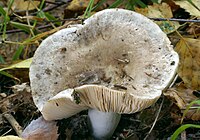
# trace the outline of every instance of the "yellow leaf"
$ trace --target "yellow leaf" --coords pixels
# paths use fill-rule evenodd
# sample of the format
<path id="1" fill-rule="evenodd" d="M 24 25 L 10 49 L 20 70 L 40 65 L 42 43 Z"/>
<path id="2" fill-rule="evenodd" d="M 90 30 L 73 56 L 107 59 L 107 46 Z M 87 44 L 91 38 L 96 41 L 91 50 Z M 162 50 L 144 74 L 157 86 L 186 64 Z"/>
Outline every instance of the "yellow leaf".
<path id="1" fill-rule="evenodd" d="M 12 9 L 15 11 L 19 11 L 17 12 L 21 11 L 32 10 L 36 9 L 36 7 L 41 3 L 38 1 L 34 1 L 32 0 L 32 3 L 30 0 L 26 1 L 28 0 L 14 0 L 12 7 Z"/>
<path id="2" fill-rule="evenodd" d="M 17 136 L 15 136 L 9 135 L 11 136 L 6 136 L 0 137 L 0 140 L 23 140 L 23 139 Z"/>
<path id="3" fill-rule="evenodd" d="M 29 68 L 32 61 L 32 58 L 31 58 L 24 60 L 20 62 L 9 66 L 4 68 L 0 69 L 0 71 L 11 69 L 20 68 Z"/>
<path id="4" fill-rule="evenodd" d="M 136 6 L 135 11 L 140 13 L 146 16 L 151 17 L 156 17 L 169 18 L 173 17 L 173 16 L 170 6 L 166 3 L 158 4 L 154 3 L 152 6 L 150 5 L 146 8 L 137 8 Z"/>
<path id="5" fill-rule="evenodd" d="M 73 0 L 67 8 L 68 10 L 75 11 L 80 11 L 86 9 L 86 8 L 88 5 L 90 1 L 91 0 Z M 94 0 L 94 4 L 95 4 L 100 0 Z"/>
<path id="6" fill-rule="evenodd" d="M 186 11 L 190 13 L 190 15 L 191 15 L 195 16 L 200 17 L 200 12 L 196 7 L 200 8 L 200 0 L 192 0 L 192 3 L 196 6 L 194 6 L 187 0 L 182 0 L 180 1 L 174 1 L 176 5 L 178 5 L 182 8 L 186 10 Z"/>
<path id="7" fill-rule="evenodd" d="M 182 79 L 187 87 L 192 89 L 195 90 L 200 90 L 200 40 L 196 39 L 186 38 L 182 38 L 177 44 L 175 49 L 179 55 L 180 59 L 180 62 L 178 70 L 178 74 Z"/>
<path id="8" fill-rule="evenodd" d="M 154 3 L 152 6 L 150 5 L 146 8 L 137 8 L 136 6 L 135 11 L 137 12 L 151 18 L 172 18 L 173 16 L 170 6 L 166 3 L 158 4 Z M 173 32 L 177 29 L 178 29 L 180 25 L 179 24 L 178 22 L 166 21 L 158 21 L 156 22 L 163 31 L 168 34 L 169 33 Z"/>

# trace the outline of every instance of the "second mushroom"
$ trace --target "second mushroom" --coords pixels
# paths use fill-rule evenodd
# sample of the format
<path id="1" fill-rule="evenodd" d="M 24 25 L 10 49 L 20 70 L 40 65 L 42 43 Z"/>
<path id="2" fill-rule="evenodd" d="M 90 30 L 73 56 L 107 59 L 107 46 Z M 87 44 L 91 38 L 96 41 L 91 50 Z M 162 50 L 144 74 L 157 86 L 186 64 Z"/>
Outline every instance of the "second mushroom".
<path id="1" fill-rule="evenodd" d="M 55 120 L 69 117 L 83 110 L 89 109 L 88 114 L 91 126 L 93 136 L 97 139 L 107 139 L 111 137 L 120 119 L 120 114 L 137 112 L 150 106 L 157 101 L 163 90 L 169 86 L 175 74 L 179 59 L 177 54 L 174 50 L 167 37 L 156 24 L 147 18 L 135 12 L 121 9 L 109 9 L 98 12 L 83 22 L 83 25 L 78 25 L 59 31 L 45 39 L 36 51 L 30 69 L 30 78 L 33 98 L 36 105 L 46 120 Z"/>

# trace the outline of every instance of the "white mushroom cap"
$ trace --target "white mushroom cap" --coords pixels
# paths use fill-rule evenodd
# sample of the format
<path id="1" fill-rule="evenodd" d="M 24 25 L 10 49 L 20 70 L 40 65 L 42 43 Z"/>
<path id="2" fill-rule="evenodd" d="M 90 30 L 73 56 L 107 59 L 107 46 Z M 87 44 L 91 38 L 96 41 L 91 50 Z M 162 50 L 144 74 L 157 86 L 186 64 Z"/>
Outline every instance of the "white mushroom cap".
<path id="1" fill-rule="evenodd" d="M 52 110 L 55 105 L 48 107 L 52 103 L 56 103 L 52 100 L 58 101 L 63 105 L 60 99 L 69 101 L 70 105 L 65 105 L 62 115 L 68 117 L 84 109 L 91 108 L 95 108 L 101 111 L 115 111 L 119 113 L 132 113 L 138 111 L 147 107 L 154 103 L 160 96 L 163 89 L 167 87 L 175 74 L 178 63 L 178 54 L 174 52 L 169 40 L 165 34 L 160 29 L 157 25 L 147 18 L 135 12 L 121 9 L 107 9 L 97 13 L 85 21 L 83 25 L 79 25 L 59 31 L 45 39 L 35 53 L 32 64 L 30 68 L 30 78 L 33 98 L 36 105 L 42 113 L 45 119 L 62 119 L 53 111 L 47 111 L 47 107 Z M 66 92 L 65 89 L 74 89 L 79 92 L 81 103 L 76 105 L 74 98 L 70 95 L 74 92 Z M 64 97 L 60 95 L 56 96 L 59 92 L 67 94 Z M 100 86 L 90 85 L 90 84 L 95 84 Z M 71 108 L 72 112 L 67 112 Z M 53 114 L 52 118 L 49 113 Z"/>

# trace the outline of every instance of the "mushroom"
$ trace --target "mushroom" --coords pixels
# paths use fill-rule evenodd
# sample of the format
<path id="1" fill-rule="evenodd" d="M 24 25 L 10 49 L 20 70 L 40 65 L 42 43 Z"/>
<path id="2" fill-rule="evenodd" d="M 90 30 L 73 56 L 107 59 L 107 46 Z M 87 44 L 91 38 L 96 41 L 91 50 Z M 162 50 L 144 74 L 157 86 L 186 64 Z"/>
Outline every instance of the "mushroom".
<path id="1" fill-rule="evenodd" d="M 83 110 L 89 109 L 88 114 L 93 136 L 97 139 L 106 139 L 111 137 L 120 119 L 120 114 L 128 113 L 129 114 L 140 111 L 152 105 L 161 95 L 163 90 L 167 88 L 175 75 L 179 60 L 178 56 L 166 35 L 155 23 L 142 15 L 134 12 L 122 9 L 108 9 L 99 12 L 84 21 L 84 25 L 75 25 L 69 28 L 61 30 L 45 39 L 41 44 L 34 54 L 33 61 L 30 68 L 30 79 L 33 99 L 36 105 L 46 120 L 55 120 L 69 117 Z"/>

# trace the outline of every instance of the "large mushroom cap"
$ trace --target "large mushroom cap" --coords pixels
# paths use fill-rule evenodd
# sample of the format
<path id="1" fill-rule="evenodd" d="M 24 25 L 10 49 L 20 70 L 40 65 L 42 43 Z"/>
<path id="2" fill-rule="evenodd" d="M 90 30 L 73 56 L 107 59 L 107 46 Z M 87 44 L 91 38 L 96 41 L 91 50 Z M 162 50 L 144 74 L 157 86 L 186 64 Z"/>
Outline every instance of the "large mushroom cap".
<path id="1" fill-rule="evenodd" d="M 174 52 L 169 40 L 165 34 L 160 29 L 157 25 L 147 18 L 135 12 L 121 9 L 108 9 L 99 12 L 86 20 L 85 19 L 84 25 L 79 25 L 59 31 L 44 40 L 36 51 L 30 69 L 30 78 L 33 98 L 36 105 L 43 114 L 43 106 L 48 100 L 60 92 L 66 89 L 80 89 L 80 94 L 85 93 L 85 89 L 90 90 L 87 86 L 81 86 L 92 84 L 99 85 L 102 90 L 108 90 L 108 92 L 114 91 L 116 100 L 118 95 L 126 95 L 127 99 L 131 98 L 125 102 L 120 102 L 122 106 L 130 105 L 130 109 L 121 109 L 112 107 L 110 96 L 106 101 L 106 107 L 95 106 L 97 107 L 94 107 L 102 111 L 113 111 L 131 113 L 138 111 L 149 106 L 153 103 L 160 97 L 162 90 L 168 86 L 174 75 L 178 64 L 178 56 L 176 52 Z M 83 108 L 76 110 L 79 111 L 87 108 L 89 104 L 81 103 L 79 106 Z M 70 92 L 66 93 L 69 97 L 70 101 L 75 102 L 74 96 L 73 99 Z M 66 116 L 72 116 L 75 112 L 69 114 Z M 131 104 L 138 105 L 133 108 Z M 101 97 L 103 92 L 98 92 Z M 137 104 L 135 102 L 141 103 Z"/>

